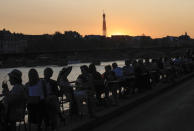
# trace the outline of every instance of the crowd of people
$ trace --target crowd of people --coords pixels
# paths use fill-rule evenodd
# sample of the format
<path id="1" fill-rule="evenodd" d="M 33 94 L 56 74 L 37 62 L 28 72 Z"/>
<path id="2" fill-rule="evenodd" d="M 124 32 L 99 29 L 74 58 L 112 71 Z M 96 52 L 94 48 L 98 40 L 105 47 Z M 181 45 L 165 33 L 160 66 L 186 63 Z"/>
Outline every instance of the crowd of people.
<path id="1" fill-rule="evenodd" d="M 43 122 L 46 128 L 51 127 L 52 130 L 56 130 L 58 126 L 58 119 L 65 124 L 66 119 L 61 108 L 64 103 L 64 97 L 65 95 L 65 100 L 69 102 L 69 115 L 74 116 L 72 115 L 78 116 L 82 115 L 82 108 L 83 102 L 86 102 L 88 113 L 91 118 L 97 117 L 95 114 L 95 107 L 103 105 L 108 106 L 119 106 L 119 98 L 126 97 L 135 93 L 142 92 L 152 89 L 158 82 L 173 82 L 177 78 L 193 71 L 193 62 L 191 58 L 186 57 L 166 58 L 152 59 L 152 61 L 149 59 L 129 60 L 131 59 L 125 60 L 125 67 L 119 67 L 116 62 L 105 66 L 105 72 L 102 74 L 97 71 L 95 64 L 86 65 L 80 66 L 81 73 L 75 81 L 71 82 L 67 79 L 73 67 L 64 67 L 59 74 L 57 80 L 51 79 L 53 72 L 52 68 L 46 68 L 44 71 L 44 78 L 40 78 L 36 69 L 30 69 L 28 73 L 28 81 L 24 86 L 22 83 L 22 71 L 15 69 L 8 74 L 10 83 L 13 87 L 10 91 L 6 82 L 2 82 L 2 93 L 1 95 L 3 98 L 0 103 L 0 131 L 16 131 L 16 122 L 26 119 L 23 117 L 27 114 L 29 127 L 33 124 L 37 124 L 37 130 L 41 130 Z"/>

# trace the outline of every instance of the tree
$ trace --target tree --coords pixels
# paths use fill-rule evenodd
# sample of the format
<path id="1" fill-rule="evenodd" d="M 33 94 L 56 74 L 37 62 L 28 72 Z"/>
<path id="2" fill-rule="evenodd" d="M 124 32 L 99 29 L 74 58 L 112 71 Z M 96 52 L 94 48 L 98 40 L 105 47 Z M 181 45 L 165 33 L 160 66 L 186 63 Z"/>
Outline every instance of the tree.
<path id="1" fill-rule="evenodd" d="M 53 40 L 63 40 L 64 39 L 64 35 L 63 34 L 59 32 L 55 32 L 55 34 L 53 36 Z"/>
<path id="2" fill-rule="evenodd" d="M 67 39 L 70 40 L 68 39 L 72 40 L 81 39 L 82 37 L 78 32 L 74 31 L 65 31 L 64 34 L 65 39 Z"/>

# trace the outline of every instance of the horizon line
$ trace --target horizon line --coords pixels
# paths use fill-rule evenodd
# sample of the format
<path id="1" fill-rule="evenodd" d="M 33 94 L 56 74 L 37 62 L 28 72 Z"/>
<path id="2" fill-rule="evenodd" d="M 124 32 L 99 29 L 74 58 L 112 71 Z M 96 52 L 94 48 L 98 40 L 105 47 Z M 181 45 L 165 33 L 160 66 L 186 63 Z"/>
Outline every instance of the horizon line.
<path id="1" fill-rule="evenodd" d="M 74 32 L 78 32 L 80 35 L 84 37 L 89 35 L 93 35 L 104 36 L 100 34 L 86 34 L 82 35 L 82 34 L 75 30 L 64 30 L 63 32 L 59 31 L 55 31 L 54 33 L 39 33 L 35 34 L 31 33 L 33 34 L 18 32 L 12 31 L 8 29 L 4 28 L 3 28 L 1 29 L 0 30 L 0 31 L 4 31 L 3 30 L 11 32 L 13 35 L 13 33 L 27 35 L 33 35 L 31 36 L 35 35 L 33 36 L 40 35 L 53 35 L 57 32 L 62 33 L 60 34 L 64 34 L 66 32 L 70 31 Z M 188 33 L 187 32 L 182 33 L 184 34 L 177 35 L 179 36 L 172 35 L 168 35 L 168 34 L 164 36 L 164 35 L 160 37 L 153 37 L 153 35 L 147 35 L 144 33 L 140 34 L 142 35 L 137 35 L 123 34 L 109 34 L 108 33 L 107 38 L 113 36 L 129 36 L 133 37 L 144 36 L 148 36 L 154 39 L 157 39 L 167 37 L 177 37 L 185 35 L 185 34 L 183 33 L 187 33 L 187 34 L 189 37 Z M 194 38 L 190 36 L 191 40 L 192 39 Z"/>

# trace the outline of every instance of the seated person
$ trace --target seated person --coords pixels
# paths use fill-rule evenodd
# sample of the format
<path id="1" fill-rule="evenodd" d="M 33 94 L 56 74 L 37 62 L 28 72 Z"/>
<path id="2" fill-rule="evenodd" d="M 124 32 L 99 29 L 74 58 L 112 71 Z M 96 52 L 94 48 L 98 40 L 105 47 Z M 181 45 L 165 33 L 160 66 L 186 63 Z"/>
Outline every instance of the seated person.
<path id="1" fill-rule="evenodd" d="M 90 75 L 89 70 L 87 66 L 85 65 L 84 65 L 80 67 L 81 71 L 81 73 L 78 77 L 76 81 L 76 90 L 74 92 L 75 98 L 78 105 L 78 109 L 80 112 L 80 109 L 82 102 L 83 99 L 86 99 L 87 107 L 88 105 L 88 110 L 90 117 L 93 117 L 94 116 L 93 112 L 92 99 L 94 95 L 95 92 L 93 84 L 93 78 L 91 74 Z"/>
<path id="2" fill-rule="evenodd" d="M 129 60 L 125 60 L 125 66 L 121 69 L 123 69 L 123 78 L 122 85 L 124 88 L 124 95 L 128 95 L 130 92 L 134 93 L 134 78 L 135 80 L 134 71 L 134 66 L 130 63 L 133 61 Z"/>
<path id="3" fill-rule="evenodd" d="M 118 67 L 117 63 L 113 63 L 112 66 L 113 70 L 111 70 L 115 73 L 115 77 L 116 76 L 118 81 L 120 81 L 118 86 L 119 92 L 119 96 L 123 96 L 122 95 L 121 89 L 124 81 L 123 70 L 122 68 Z"/>
<path id="4" fill-rule="evenodd" d="M 59 93 L 62 98 L 64 94 L 66 96 L 66 100 L 67 98 L 70 102 L 70 115 L 77 115 L 78 111 L 77 110 L 77 106 L 74 95 L 73 87 L 71 86 L 69 81 L 68 78 L 67 78 L 70 73 L 72 69 L 72 67 L 64 67 L 60 72 L 58 77 L 57 80 L 58 85 L 59 85 L 60 90 L 59 92 L 61 93 Z"/>
<path id="5" fill-rule="evenodd" d="M 113 71 L 118 79 L 122 78 L 123 76 L 123 72 L 122 68 L 118 67 L 117 63 L 113 63 L 112 66 L 113 67 Z"/>
<path id="6" fill-rule="evenodd" d="M 69 82 L 68 78 L 67 78 L 70 73 L 72 69 L 72 67 L 64 67 L 59 73 L 57 80 L 57 82 L 59 86 L 60 90 L 59 93 L 60 91 L 59 95 L 61 95 L 65 94 L 66 98 L 70 100 L 73 94 L 73 89 Z"/>
<path id="7" fill-rule="evenodd" d="M 125 66 L 123 68 L 123 73 L 124 77 L 126 77 L 130 76 L 134 74 L 134 68 L 131 64 L 131 61 L 129 60 L 125 60 Z"/>
<path id="8" fill-rule="evenodd" d="M 111 70 L 111 66 L 110 65 L 106 65 L 108 66 L 105 66 L 105 72 L 103 73 L 103 77 L 105 85 L 106 90 L 111 91 L 113 96 L 113 105 L 117 105 L 118 103 L 118 93 L 117 95 L 118 84 L 113 82 L 114 81 L 118 80 L 117 79 L 116 75 L 114 74 L 116 73 Z M 108 91 L 107 94 L 104 95 L 109 95 L 109 93 Z"/>
<path id="9" fill-rule="evenodd" d="M 96 68 L 94 64 L 90 64 L 89 66 L 89 70 L 93 77 L 93 83 L 95 90 L 96 94 L 96 98 L 98 102 L 98 104 L 101 104 L 101 95 L 105 90 L 104 82 L 102 77 L 100 73 L 96 71 Z"/>

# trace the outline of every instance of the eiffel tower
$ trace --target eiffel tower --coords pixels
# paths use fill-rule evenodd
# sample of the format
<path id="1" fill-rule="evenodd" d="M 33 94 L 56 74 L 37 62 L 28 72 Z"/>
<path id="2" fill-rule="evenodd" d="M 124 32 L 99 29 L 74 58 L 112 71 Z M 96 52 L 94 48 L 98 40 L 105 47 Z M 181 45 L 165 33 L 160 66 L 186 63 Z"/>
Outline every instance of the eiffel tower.
<path id="1" fill-rule="evenodd" d="M 104 12 L 103 15 L 103 36 L 107 37 L 105 36 L 107 36 L 107 32 L 106 21 L 106 16 Z"/>

